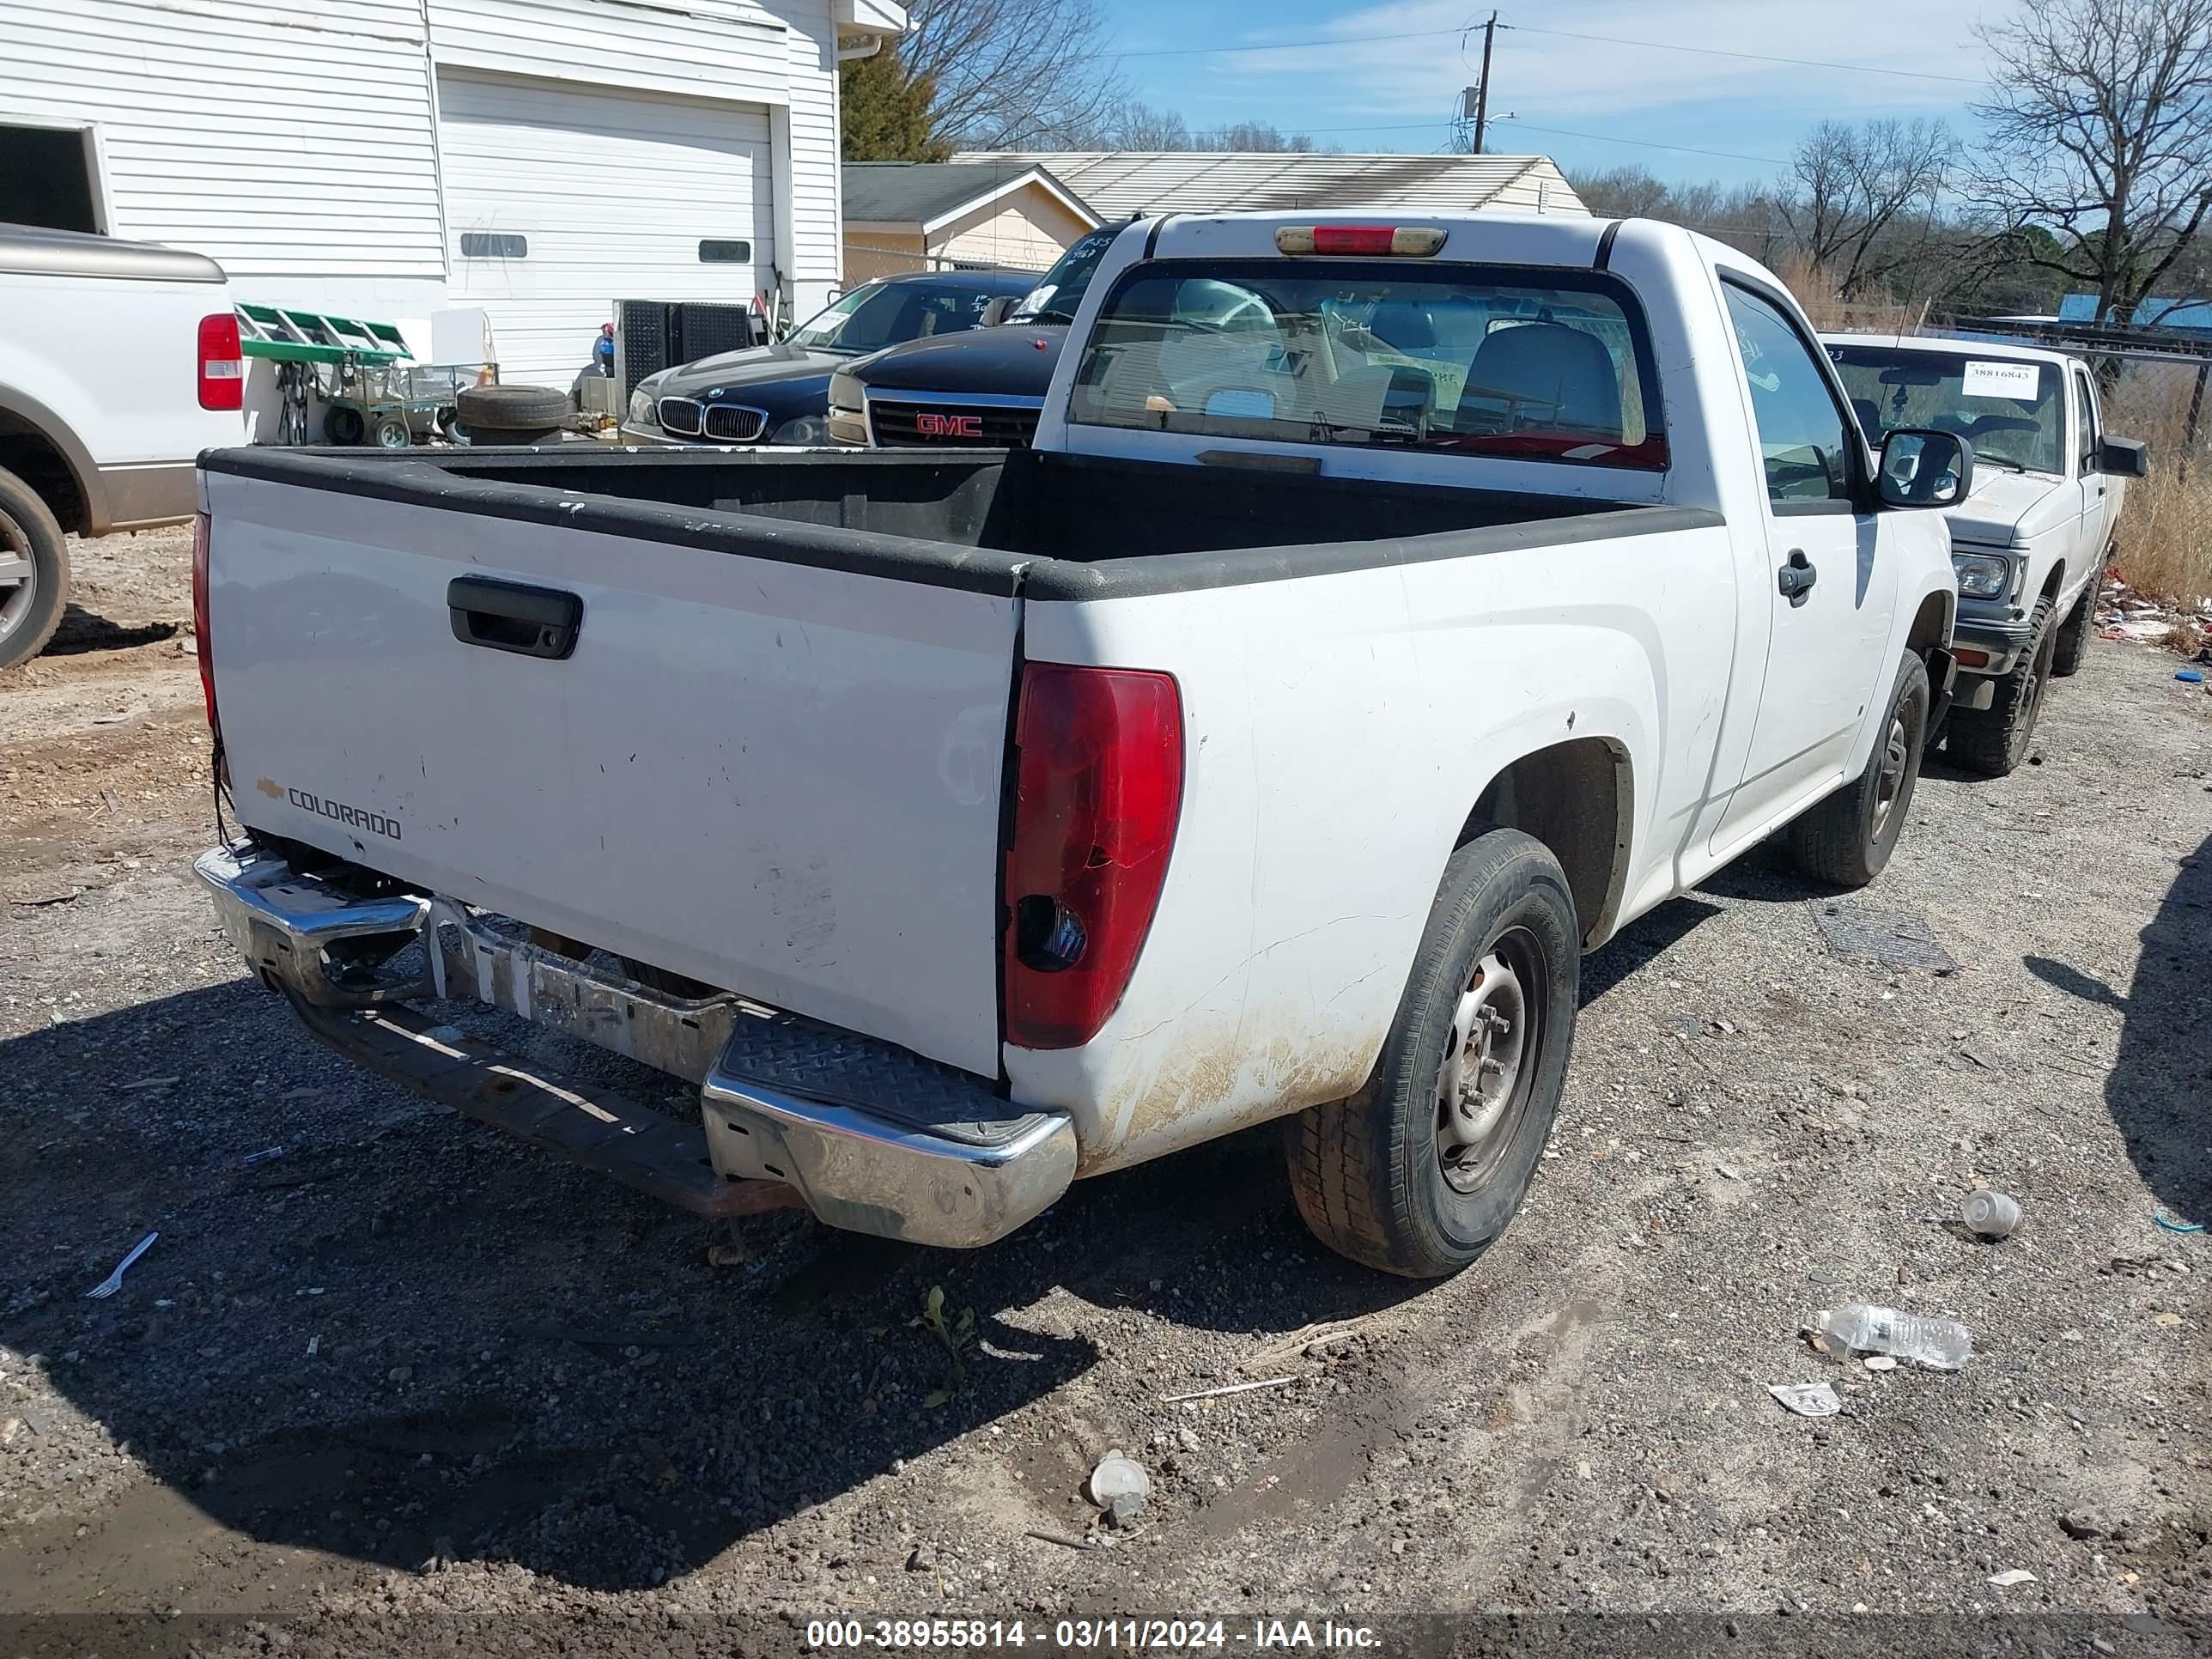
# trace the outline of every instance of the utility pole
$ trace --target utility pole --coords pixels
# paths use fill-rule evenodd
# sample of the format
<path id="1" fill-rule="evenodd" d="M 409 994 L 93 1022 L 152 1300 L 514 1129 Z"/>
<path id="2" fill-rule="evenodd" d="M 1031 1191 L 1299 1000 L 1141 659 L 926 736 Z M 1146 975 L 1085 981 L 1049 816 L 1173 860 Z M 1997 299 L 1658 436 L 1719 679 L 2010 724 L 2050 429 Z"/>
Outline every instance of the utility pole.
<path id="1" fill-rule="evenodd" d="M 1488 87 L 1491 75 L 1492 52 L 1498 14 L 1494 9 L 1485 24 L 1481 69 L 1478 84 L 1473 135 L 1472 154 L 1481 155 L 1485 149 Z"/>

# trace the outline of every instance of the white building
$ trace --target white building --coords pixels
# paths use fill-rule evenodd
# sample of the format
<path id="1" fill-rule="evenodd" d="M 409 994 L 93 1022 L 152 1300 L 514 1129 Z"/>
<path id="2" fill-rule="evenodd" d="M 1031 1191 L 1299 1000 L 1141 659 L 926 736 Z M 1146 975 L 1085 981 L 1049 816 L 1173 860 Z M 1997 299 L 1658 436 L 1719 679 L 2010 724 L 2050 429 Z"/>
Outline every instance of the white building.
<path id="1" fill-rule="evenodd" d="M 904 13 L 884 0 L 21 0 L 0 3 L 0 216 L 173 245 L 212 255 L 229 272 L 236 296 L 399 323 L 423 356 L 434 311 L 479 305 L 488 312 L 504 379 L 567 386 L 618 299 L 745 301 L 777 291 L 800 317 L 825 303 L 842 264 L 836 64 L 902 31 Z"/>

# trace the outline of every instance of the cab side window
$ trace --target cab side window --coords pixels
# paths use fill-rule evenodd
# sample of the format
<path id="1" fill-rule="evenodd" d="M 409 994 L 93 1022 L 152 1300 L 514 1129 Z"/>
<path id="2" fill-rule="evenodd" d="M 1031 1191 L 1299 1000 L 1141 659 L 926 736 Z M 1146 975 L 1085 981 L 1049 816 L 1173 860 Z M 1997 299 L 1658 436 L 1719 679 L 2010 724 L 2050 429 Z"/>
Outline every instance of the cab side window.
<path id="1" fill-rule="evenodd" d="M 1729 284 L 1724 289 L 1759 438 L 1770 501 L 1780 511 L 1852 499 L 1854 480 L 1852 447 L 1859 441 L 1853 423 L 1843 410 L 1808 343 L 1780 311 L 1759 295 Z"/>
<path id="2" fill-rule="evenodd" d="M 2097 408 L 2093 386 L 2087 375 L 2077 370 L 2074 375 L 2077 398 L 2081 406 L 2079 472 L 2086 478 L 2099 471 L 2101 448 L 2101 434 L 2099 428 Z"/>

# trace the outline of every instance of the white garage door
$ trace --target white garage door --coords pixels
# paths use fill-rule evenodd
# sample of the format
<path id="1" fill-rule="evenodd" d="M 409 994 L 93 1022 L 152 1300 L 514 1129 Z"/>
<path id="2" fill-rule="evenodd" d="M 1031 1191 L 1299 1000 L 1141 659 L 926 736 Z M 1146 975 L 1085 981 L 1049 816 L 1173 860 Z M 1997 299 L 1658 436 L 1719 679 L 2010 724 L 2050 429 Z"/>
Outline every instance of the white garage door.
<path id="1" fill-rule="evenodd" d="M 629 93 L 568 89 L 441 72 L 437 79 L 452 302 L 489 310 L 504 380 L 567 386 L 590 359 L 592 342 L 619 299 L 748 301 L 770 286 L 775 259 L 769 114 L 763 107 Z"/>

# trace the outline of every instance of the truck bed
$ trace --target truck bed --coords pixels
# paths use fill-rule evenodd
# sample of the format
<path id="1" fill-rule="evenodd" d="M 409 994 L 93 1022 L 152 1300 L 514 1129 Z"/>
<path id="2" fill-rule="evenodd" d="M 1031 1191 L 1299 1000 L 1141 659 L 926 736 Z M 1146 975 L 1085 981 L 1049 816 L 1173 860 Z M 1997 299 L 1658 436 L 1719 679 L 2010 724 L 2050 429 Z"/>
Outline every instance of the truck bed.
<path id="1" fill-rule="evenodd" d="M 1280 470 L 1143 464 L 1021 452 L 939 455 L 614 451 L 579 445 L 425 457 L 254 450 L 206 457 L 210 624 L 204 642 L 239 818 L 248 826 L 641 963 L 902 1046 L 988 1079 L 1000 1071 L 1000 870 L 1008 721 L 1035 606 L 1214 588 L 1712 523 L 1711 514 L 1571 498 L 1384 486 Z"/>
<path id="2" fill-rule="evenodd" d="M 1248 465 L 1185 465 L 1024 450 L 913 454 L 890 452 L 600 450 L 574 445 L 531 451 L 446 452 L 435 459 L 402 453 L 253 450 L 210 454 L 206 470 L 327 491 L 585 530 L 998 594 L 1043 599 L 1117 597 L 1329 574 L 1334 571 L 1711 526 L 1718 515 L 1699 509 L 1616 502 L 1581 496 L 1382 483 Z"/>

